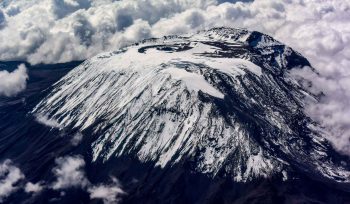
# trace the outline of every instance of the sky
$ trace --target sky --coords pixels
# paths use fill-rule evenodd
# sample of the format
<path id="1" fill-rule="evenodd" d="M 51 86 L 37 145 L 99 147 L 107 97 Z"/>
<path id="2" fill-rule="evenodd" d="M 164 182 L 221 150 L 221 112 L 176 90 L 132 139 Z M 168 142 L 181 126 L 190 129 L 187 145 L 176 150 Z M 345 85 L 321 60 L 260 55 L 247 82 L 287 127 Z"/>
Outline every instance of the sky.
<path id="1" fill-rule="evenodd" d="M 305 110 L 308 115 L 323 126 L 326 131 L 325 136 L 340 153 L 350 154 L 350 92 L 348 88 L 350 84 L 350 33 L 350 1 L 336 0 L 259 0 L 242 2 L 219 0 L 93 0 L 1 0 L 0 5 L 0 60 L 25 60 L 32 64 L 68 62 L 74 60 L 83 60 L 105 51 L 111 51 L 146 38 L 162 36 L 172 34 L 186 34 L 213 27 L 222 26 L 245 28 L 265 33 L 290 46 L 306 57 L 317 71 L 318 75 L 307 68 L 292 71 L 292 76 L 312 81 L 314 85 L 307 88 L 314 93 L 325 93 L 320 101 L 307 100 Z M 15 72 L 0 71 L 0 95 L 13 96 L 25 89 L 28 77 L 26 67 L 22 64 Z"/>

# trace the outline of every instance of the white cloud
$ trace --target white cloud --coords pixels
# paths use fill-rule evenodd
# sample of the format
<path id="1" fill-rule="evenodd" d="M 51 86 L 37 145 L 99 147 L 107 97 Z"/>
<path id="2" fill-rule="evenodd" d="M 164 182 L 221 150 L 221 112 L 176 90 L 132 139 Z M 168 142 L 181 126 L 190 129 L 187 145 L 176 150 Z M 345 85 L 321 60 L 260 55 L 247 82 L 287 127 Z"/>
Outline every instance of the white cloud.
<path id="1" fill-rule="evenodd" d="M 114 50 L 123 45 L 129 42 L 134 42 L 151 36 L 151 26 L 163 18 L 168 18 L 176 13 L 184 11 L 188 8 L 205 8 L 211 5 L 215 5 L 217 1 L 211 0 L 172 0 L 164 2 L 163 0 L 137 1 L 81 0 L 35 0 L 31 1 L 23 0 L 18 0 L 7 3 L 0 3 L 0 7 L 7 13 L 12 13 L 6 17 L 6 25 L 0 33 L 0 60 L 8 60 L 19 59 L 26 60 L 34 64 L 39 63 L 67 62 L 68 61 L 85 59 L 106 50 Z"/>
<path id="2" fill-rule="evenodd" d="M 38 193 L 42 191 L 44 187 L 39 183 L 34 183 L 36 184 L 29 182 L 27 183 L 26 184 L 24 188 L 24 191 L 27 193 Z"/>
<path id="3" fill-rule="evenodd" d="M 119 203 L 121 200 L 121 196 L 126 194 L 125 193 L 122 189 L 121 189 L 117 179 L 114 178 L 113 180 L 113 184 L 107 185 L 103 184 L 95 186 L 90 187 L 88 190 L 91 199 L 102 199 L 105 204 Z"/>
<path id="4" fill-rule="evenodd" d="M 10 97 L 15 95 L 24 90 L 26 87 L 28 77 L 27 73 L 27 69 L 25 65 L 21 64 L 22 65 L 19 65 L 17 69 L 12 72 L 9 72 L 5 70 L 1 71 L 0 72 L 0 96 L 2 95 Z"/>
<path id="5" fill-rule="evenodd" d="M 348 71 L 350 64 L 350 2 L 338 0 L 258 0 L 248 3 L 231 1 L 199 0 L 151 0 L 147 1 L 127 0 L 116 1 L 112 0 L 31 0 L 15 0 L 6 4 L 0 2 L 1 13 L 0 22 L 3 26 L 0 32 L 0 60 L 25 59 L 32 63 L 45 63 L 62 62 L 85 59 L 103 51 L 115 50 L 129 43 L 150 37 L 159 37 L 163 35 L 187 33 L 216 26 L 223 26 L 242 27 L 263 32 L 269 34 L 299 51 L 310 60 L 312 64 L 320 73 L 320 77 L 315 75 L 308 75 L 309 79 L 314 81 L 315 89 L 322 90 L 326 95 L 319 104 L 309 103 L 305 111 L 330 131 L 328 138 L 338 150 L 349 153 L 350 126 L 348 121 L 350 94 L 348 87 L 350 78 Z"/>
<path id="6" fill-rule="evenodd" d="M 85 166 L 85 162 L 81 155 L 75 155 L 73 156 L 67 156 L 56 158 L 56 165 L 52 170 L 52 171 L 56 177 L 55 181 L 49 185 L 45 185 L 43 181 L 33 183 L 26 180 L 24 175 L 19 168 L 14 165 L 10 159 L 6 160 L 0 164 L 0 203 L 4 202 L 6 198 L 20 189 L 23 189 L 27 193 L 35 195 L 43 191 L 44 189 L 49 188 L 59 191 L 74 187 L 75 188 L 80 188 L 87 191 L 90 195 L 90 199 L 102 199 L 104 203 L 108 204 L 113 203 L 117 203 L 121 200 L 122 196 L 126 194 L 122 189 L 120 183 L 116 178 L 112 177 L 112 182 L 108 184 L 102 183 L 94 186 L 87 178 L 84 170 Z M 24 186 L 24 181 L 26 182 Z"/>
<path id="7" fill-rule="evenodd" d="M 350 114 L 350 92 L 347 87 L 350 87 L 350 78 L 343 73 L 337 76 L 327 75 L 319 75 L 313 72 L 308 66 L 300 70 L 293 70 L 292 75 L 299 79 L 305 79 L 312 82 L 312 86 L 308 88 L 312 93 L 320 95 L 321 94 L 326 94 L 320 98 L 320 101 L 310 100 L 306 100 L 307 105 L 305 110 L 308 115 L 321 124 L 326 131 L 323 136 L 329 140 L 338 151 L 350 155 L 350 118 L 348 117 Z M 307 82 L 305 86 L 307 88 Z"/>
<path id="8" fill-rule="evenodd" d="M 20 180 L 24 179 L 24 176 L 20 170 L 20 169 L 13 165 L 11 161 L 9 160 L 5 160 L 4 162 L 0 164 L 0 202 L 3 202 L 3 200 L 14 192 L 19 188 L 17 185 Z"/>
<path id="9" fill-rule="evenodd" d="M 60 129 L 64 127 L 58 123 L 59 122 L 53 119 L 49 119 L 47 115 L 39 114 L 34 117 L 36 117 L 36 121 L 39 122 L 39 123 L 49 127 L 56 128 Z"/>
<path id="10" fill-rule="evenodd" d="M 56 190 L 59 189 L 64 189 L 72 187 L 78 187 L 83 188 L 90 184 L 89 183 L 89 182 L 85 176 L 84 167 L 85 167 L 85 163 L 84 159 L 80 156 L 67 156 L 65 157 L 61 157 L 55 160 L 57 165 L 53 170 L 53 172 L 57 178 L 57 180 L 52 184 L 52 188 Z"/>
<path id="11" fill-rule="evenodd" d="M 104 203 L 109 204 L 113 203 L 117 203 L 121 200 L 121 196 L 127 194 L 122 190 L 121 186 L 116 178 L 112 178 L 112 184 L 105 184 L 93 185 L 87 178 L 84 171 L 85 163 L 84 159 L 80 155 L 68 156 L 57 158 L 56 160 L 57 165 L 53 170 L 57 180 L 50 187 L 55 190 L 62 190 L 73 187 L 81 188 L 88 191 L 91 199 L 102 199 Z M 27 192 L 36 192 L 41 191 L 43 187 L 39 184 L 35 184 L 27 183 L 25 190 Z"/>

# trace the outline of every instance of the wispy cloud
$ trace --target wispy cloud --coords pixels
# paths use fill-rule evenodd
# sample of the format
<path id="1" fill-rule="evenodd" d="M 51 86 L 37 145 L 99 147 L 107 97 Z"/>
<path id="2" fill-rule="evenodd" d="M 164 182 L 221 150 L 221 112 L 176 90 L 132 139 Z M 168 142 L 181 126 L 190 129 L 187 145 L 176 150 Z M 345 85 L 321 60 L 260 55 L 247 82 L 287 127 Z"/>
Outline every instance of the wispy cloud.
<path id="1" fill-rule="evenodd" d="M 78 144 L 82 141 L 83 137 L 83 134 L 79 132 L 78 132 L 75 134 L 74 135 L 71 140 L 72 145 L 75 146 L 80 145 Z"/>
<path id="2" fill-rule="evenodd" d="M 46 126 L 59 129 L 63 128 L 63 126 L 62 126 L 58 123 L 59 122 L 53 119 L 49 119 L 47 115 L 39 114 L 37 115 L 36 116 L 36 121 Z"/>

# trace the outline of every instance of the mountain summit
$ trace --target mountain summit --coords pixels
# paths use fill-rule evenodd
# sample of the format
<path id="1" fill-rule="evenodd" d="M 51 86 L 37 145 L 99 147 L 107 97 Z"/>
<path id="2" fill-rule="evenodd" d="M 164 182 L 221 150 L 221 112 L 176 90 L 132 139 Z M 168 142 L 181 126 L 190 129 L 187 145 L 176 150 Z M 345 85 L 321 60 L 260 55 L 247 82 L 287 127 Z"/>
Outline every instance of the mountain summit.
<path id="1" fill-rule="evenodd" d="M 299 175 L 310 176 L 315 180 L 349 187 L 350 179 L 349 160 L 335 152 L 328 142 L 322 136 L 321 128 L 303 113 L 304 97 L 318 99 L 303 88 L 289 74 L 289 70 L 311 65 L 303 56 L 267 35 L 242 29 L 222 28 L 215 28 L 192 35 L 182 36 L 167 36 L 162 38 L 145 40 L 114 52 L 104 53 L 90 59 L 71 71 L 53 86 L 53 91 L 37 105 L 32 112 L 38 116 L 44 116 L 56 122 L 58 127 L 65 129 L 73 129 L 83 133 L 88 132 L 83 139 L 90 140 L 91 163 L 104 163 L 120 157 L 131 157 L 160 169 L 184 166 L 194 172 L 213 178 L 219 177 L 242 183 L 271 178 L 283 181 L 297 179 Z"/>

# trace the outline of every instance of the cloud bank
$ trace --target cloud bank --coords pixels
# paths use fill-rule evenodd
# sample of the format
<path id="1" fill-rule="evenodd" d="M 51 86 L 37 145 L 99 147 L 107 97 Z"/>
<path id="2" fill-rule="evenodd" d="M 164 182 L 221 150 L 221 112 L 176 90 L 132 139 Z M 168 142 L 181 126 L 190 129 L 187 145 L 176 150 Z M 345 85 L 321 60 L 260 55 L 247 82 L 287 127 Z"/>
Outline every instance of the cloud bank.
<path id="1" fill-rule="evenodd" d="M 34 64 L 64 62 L 75 60 L 82 60 L 101 52 L 115 50 L 132 42 L 151 37 L 158 37 L 169 34 L 179 34 L 190 33 L 203 29 L 219 26 L 241 27 L 264 32 L 289 45 L 306 56 L 320 75 L 316 75 L 304 70 L 293 74 L 301 76 L 313 82 L 313 91 L 322 91 L 325 95 L 320 102 L 307 102 L 306 113 L 323 126 L 329 131 L 327 138 L 331 141 L 335 148 L 345 153 L 350 154 L 349 142 L 350 138 L 349 104 L 350 98 L 349 84 L 350 78 L 348 69 L 350 68 L 350 2 L 337 0 L 256 0 L 252 2 L 245 2 L 206 0 L 150 0 L 146 1 L 128 0 L 115 1 L 111 0 L 34 0 L 30 1 L 22 0 L 0 2 L 0 60 L 13 60 L 17 59 L 26 60 Z"/>
<path id="2" fill-rule="evenodd" d="M 0 72 L 0 96 L 6 96 L 8 97 L 16 95 L 20 92 L 24 90 L 26 87 L 28 77 L 27 70 L 26 66 L 24 64 L 20 64 L 17 69 L 12 72 L 9 72 L 5 70 L 1 71 Z M 0 16 L 0 22 L 1 20 L 1 14 Z"/>
<path id="3" fill-rule="evenodd" d="M 86 0 L 35 0 L 31 1 L 23 0 L 12 0 L 8 1 L 0 2 L 0 9 L 3 17 L 0 20 L 4 25 L 0 33 L 0 60 L 26 60 L 34 64 L 42 63 L 65 62 L 75 60 L 82 60 L 106 50 L 114 50 L 129 43 L 153 36 L 152 30 L 152 26 L 164 18 L 168 18 L 176 13 L 180 13 L 190 8 L 204 9 L 211 5 L 215 5 L 217 1 L 211 0 L 171 0 L 165 2 L 161 0 L 139 1 Z"/>

